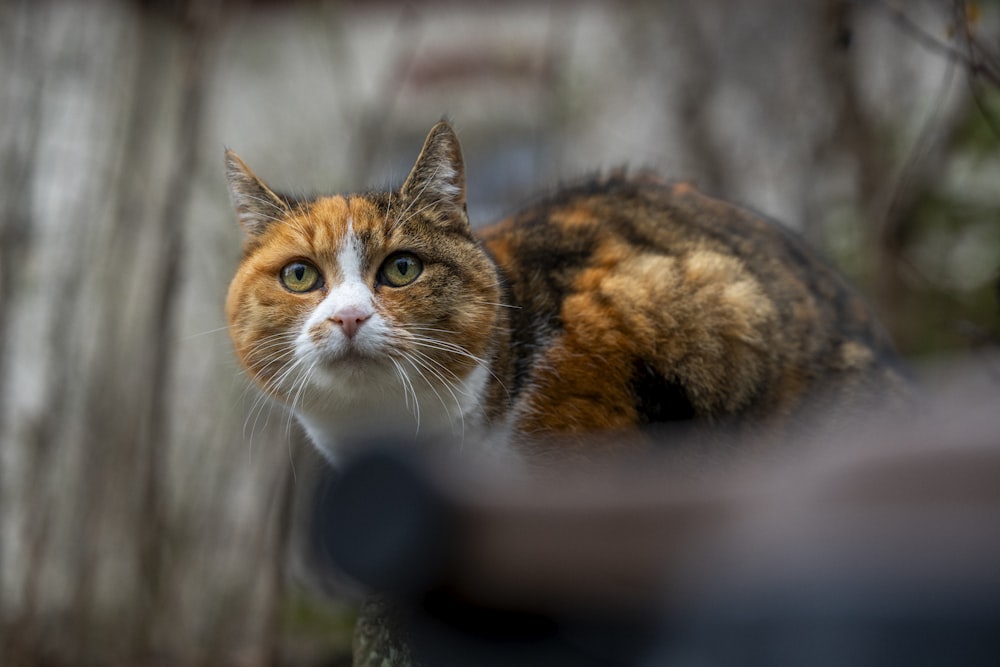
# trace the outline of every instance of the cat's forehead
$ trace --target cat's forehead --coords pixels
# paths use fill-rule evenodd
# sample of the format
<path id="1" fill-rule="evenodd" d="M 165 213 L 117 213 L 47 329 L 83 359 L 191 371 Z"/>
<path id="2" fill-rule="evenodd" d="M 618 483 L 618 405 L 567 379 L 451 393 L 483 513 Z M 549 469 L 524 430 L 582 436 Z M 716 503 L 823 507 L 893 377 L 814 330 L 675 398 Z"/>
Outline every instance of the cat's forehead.
<path id="1" fill-rule="evenodd" d="M 338 195 L 318 197 L 293 215 L 285 227 L 286 232 L 301 236 L 308 245 L 315 248 L 329 248 L 336 247 L 344 243 L 348 233 L 370 239 L 374 233 L 381 235 L 385 229 L 386 211 L 379 203 L 363 196 L 352 196 L 348 197 Z"/>
<path id="2" fill-rule="evenodd" d="M 330 233 L 339 236 L 346 234 L 349 229 L 356 232 L 381 227 L 385 217 L 385 211 L 379 211 L 376 203 L 363 196 L 352 196 L 348 197 L 336 195 L 321 197 L 313 201 L 305 212 L 305 217 L 316 226 L 324 228 Z"/>
<path id="3" fill-rule="evenodd" d="M 299 204 L 290 211 L 285 218 L 270 225 L 264 234 L 245 250 L 244 258 L 253 258 L 253 265 L 268 273 L 297 256 L 307 258 L 335 271 L 342 251 L 349 246 L 361 253 L 361 260 L 364 265 L 378 260 L 378 256 L 389 248 L 400 244 L 399 239 L 410 235 L 397 223 L 390 210 L 396 197 L 363 194 L 323 196 Z"/>

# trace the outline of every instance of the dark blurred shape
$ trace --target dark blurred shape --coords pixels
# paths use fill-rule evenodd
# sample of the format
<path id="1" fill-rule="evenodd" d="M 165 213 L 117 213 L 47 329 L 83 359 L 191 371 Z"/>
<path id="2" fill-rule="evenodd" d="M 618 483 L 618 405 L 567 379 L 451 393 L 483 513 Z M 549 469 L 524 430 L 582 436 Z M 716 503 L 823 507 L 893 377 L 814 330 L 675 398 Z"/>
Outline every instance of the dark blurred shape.
<path id="1" fill-rule="evenodd" d="M 335 562 L 344 573 L 374 589 L 403 594 L 422 591 L 430 581 L 435 581 L 446 574 L 447 561 L 455 535 L 451 508 L 425 475 L 419 473 L 414 462 L 397 452 L 382 448 L 375 450 L 378 454 L 362 456 L 353 461 L 346 475 L 334 477 L 323 494 L 321 511 L 316 512 L 314 524 L 318 546 L 324 556 Z"/>
<path id="2" fill-rule="evenodd" d="M 803 582 L 791 576 L 763 582 L 744 582 L 748 588 L 717 592 L 668 627 L 669 632 L 643 664 L 651 665 L 808 665 L 818 667 L 841 665 L 996 665 L 1000 659 L 1000 590 L 995 581 L 939 588 L 910 581 L 910 585 L 883 585 L 833 572 Z"/>
<path id="3" fill-rule="evenodd" d="M 683 474 L 663 452 L 641 466 L 605 465 L 594 469 L 519 477 L 466 462 L 376 447 L 347 465 L 321 511 L 331 562 L 395 602 L 418 659 L 432 665 L 683 665 L 1000 664 L 1000 423 L 993 400 L 977 401 L 888 418 L 872 429 L 840 432 L 788 454 L 706 475 Z"/>

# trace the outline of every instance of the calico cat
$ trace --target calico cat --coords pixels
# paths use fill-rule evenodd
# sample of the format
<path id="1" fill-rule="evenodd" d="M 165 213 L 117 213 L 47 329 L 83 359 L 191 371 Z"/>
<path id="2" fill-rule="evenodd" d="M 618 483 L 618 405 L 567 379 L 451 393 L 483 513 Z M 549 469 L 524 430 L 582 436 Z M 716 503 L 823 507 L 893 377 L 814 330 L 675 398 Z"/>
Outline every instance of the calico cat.
<path id="1" fill-rule="evenodd" d="M 596 433 L 635 433 L 647 427 L 673 422 L 783 427 L 822 394 L 828 402 L 857 405 L 900 389 L 904 382 L 893 367 L 891 344 L 857 295 L 788 231 L 748 211 L 705 196 L 686 184 L 670 184 L 649 173 L 616 172 L 562 189 L 476 234 L 466 212 L 464 163 L 458 138 L 445 120 L 433 127 L 410 174 L 398 191 L 297 199 L 268 188 L 231 150 L 225 153 L 229 190 L 245 235 L 242 261 L 229 289 L 226 316 L 241 365 L 266 393 L 289 406 L 317 447 L 334 462 L 343 443 L 371 432 L 476 437 L 529 459 L 554 441 L 570 450 L 582 441 L 571 436 Z"/>

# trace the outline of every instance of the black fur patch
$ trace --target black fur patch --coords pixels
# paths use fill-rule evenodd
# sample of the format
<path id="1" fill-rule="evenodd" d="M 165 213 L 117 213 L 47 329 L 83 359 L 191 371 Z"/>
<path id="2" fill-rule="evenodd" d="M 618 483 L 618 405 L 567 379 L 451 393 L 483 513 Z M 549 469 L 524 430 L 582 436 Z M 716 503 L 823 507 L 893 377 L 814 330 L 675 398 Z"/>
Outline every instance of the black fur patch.
<path id="1" fill-rule="evenodd" d="M 693 420 L 697 415 L 684 386 L 661 375 L 645 361 L 636 359 L 631 386 L 634 402 L 640 425 L 646 425 Z"/>

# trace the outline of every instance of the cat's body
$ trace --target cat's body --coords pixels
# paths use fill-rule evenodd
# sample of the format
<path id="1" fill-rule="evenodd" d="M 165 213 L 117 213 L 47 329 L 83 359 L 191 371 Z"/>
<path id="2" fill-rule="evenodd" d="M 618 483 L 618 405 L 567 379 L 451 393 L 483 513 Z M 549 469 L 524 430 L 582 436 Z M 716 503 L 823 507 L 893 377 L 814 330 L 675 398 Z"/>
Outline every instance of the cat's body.
<path id="1" fill-rule="evenodd" d="M 295 201 L 270 191 L 234 154 L 227 154 L 230 189 L 246 234 L 244 259 L 228 293 L 227 312 L 235 347 L 246 370 L 269 394 L 289 405 L 318 447 L 333 459 L 344 441 L 379 433 L 484 439 L 530 458 L 538 443 L 574 443 L 573 435 L 633 431 L 659 423 L 690 420 L 699 424 L 784 424 L 819 394 L 839 402 L 859 403 L 902 384 L 889 365 L 890 345 L 859 299 L 794 237 L 749 212 L 648 175 L 618 174 L 570 187 L 475 235 L 466 217 L 464 171 L 458 140 L 444 122 L 432 129 L 420 157 L 400 191 Z"/>

